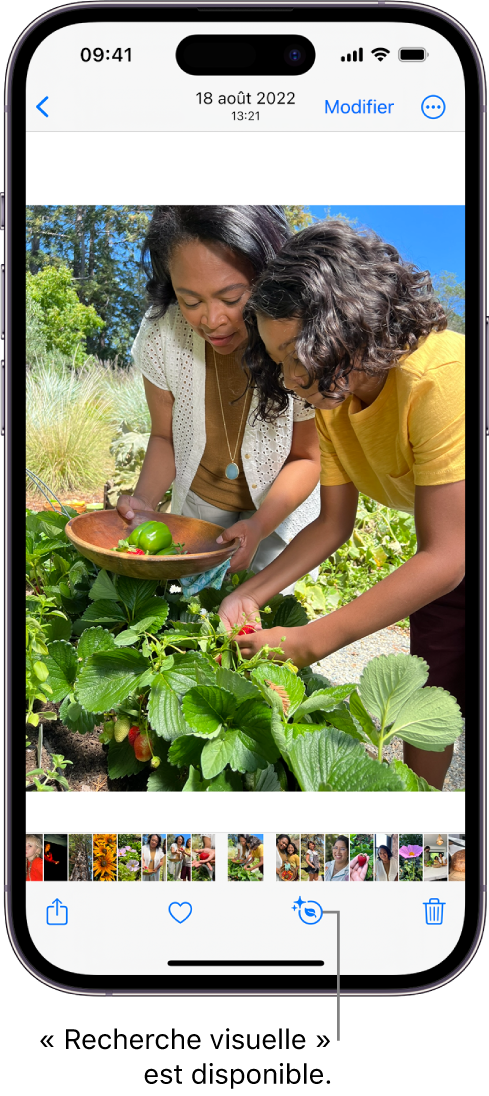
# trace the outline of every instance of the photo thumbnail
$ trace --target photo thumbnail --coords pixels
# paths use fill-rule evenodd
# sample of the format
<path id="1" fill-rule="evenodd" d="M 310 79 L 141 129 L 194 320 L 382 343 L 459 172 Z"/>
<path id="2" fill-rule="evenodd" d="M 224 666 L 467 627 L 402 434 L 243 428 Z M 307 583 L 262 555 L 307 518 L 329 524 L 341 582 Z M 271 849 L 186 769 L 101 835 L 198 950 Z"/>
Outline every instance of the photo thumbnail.
<path id="1" fill-rule="evenodd" d="M 228 834 L 228 881 L 262 881 L 264 873 L 264 859 L 263 834 Z"/>
<path id="2" fill-rule="evenodd" d="M 92 880 L 92 834 L 69 834 L 69 862 L 68 877 L 70 881 L 80 881 L 87 882 Z"/>
<path id="3" fill-rule="evenodd" d="M 375 882 L 397 882 L 399 877 L 399 841 L 398 834 L 379 833 L 374 835 L 374 878 Z"/>
<path id="4" fill-rule="evenodd" d="M 67 881 L 68 854 L 68 834 L 44 834 L 44 849 L 43 853 L 44 865 L 44 881 L 48 882 Z"/>
<path id="5" fill-rule="evenodd" d="M 423 836 L 424 847 L 423 850 L 424 882 L 443 882 L 448 881 L 448 838 L 447 834 L 442 834 L 428 833 Z"/>
<path id="6" fill-rule="evenodd" d="M 168 834 L 167 841 L 167 882 L 191 881 L 192 845 L 192 835 L 188 833 L 186 834 Z"/>
<path id="7" fill-rule="evenodd" d="M 191 875 L 192 881 L 215 881 L 216 859 L 216 851 L 215 834 L 194 834 L 192 837 L 192 861 L 191 865 L 192 873 Z"/>
<path id="8" fill-rule="evenodd" d="M 465 834 L 448 834 L 449 860 L 449 882 L 465 882 Z"/>
<path id="9" fill-rule="evenodd" d="M 423 834 L 399 834 L 399 881 L 423 881 Z M 425 855 L 430 851 L 425 849 Z"/>
<path id="10" fill-rule="evenodd" d="M 325 834 L 325 853 L 324 878 L 326 882 L 350 881 L 349 868 L 349 837 L 341 833 L 339 834 Z"/>
<path id="11" fill-rule="evenodd" d="M 300 857 L 301 853 L 300 834 L 276 834 L 276 877 L 277 881 L 288 881 L 295 882 L 300 876 Z"/>
<path id="12" fill-rule="evenodd" d="M 39 881 L 43 881 L 43 837 L 39 834 L 26 834 L 26 882 Z"/>
<path id="13" fill-rule="evenodd" d="M 166 877 L 167 843 L 167 839 L 166 834 L 149 834 L 142 834 L 142 848 L 141 852 L 142 866 L 142 880 L 148 882 L 152 881 L 154 882 L 165 881 Z"/>
<path id="14" fill-rule="evenodd" d="M 26 527 L 27 644 L 26 657 L 26 786 L 30 794 L 56 787 L 73 792 L 455 792 L 465 788 L 464 416 L 464 206 L 333 206 L 325 205 L 28 206 L 26 212 Z M 209 881 L 208 870 L 195 864 L 192 834 L 174 834 L 141 871 L 147 881 Z M 303 854 L 302 837 L 278 880 L 346 881 L 344 857 L 324 848 L 324 834 L 318 864 Z M 98 871 L 93 847 L 93 878 L 108 881 L 110 870 Z M 366 880 L 380 861 L 372 844 Z"/>
<path id="15" fill-rule="evenodd" d="M 301 834 L 301 880 L 312 882 L 324 879 L 324 835 L 320 834 Z"/>

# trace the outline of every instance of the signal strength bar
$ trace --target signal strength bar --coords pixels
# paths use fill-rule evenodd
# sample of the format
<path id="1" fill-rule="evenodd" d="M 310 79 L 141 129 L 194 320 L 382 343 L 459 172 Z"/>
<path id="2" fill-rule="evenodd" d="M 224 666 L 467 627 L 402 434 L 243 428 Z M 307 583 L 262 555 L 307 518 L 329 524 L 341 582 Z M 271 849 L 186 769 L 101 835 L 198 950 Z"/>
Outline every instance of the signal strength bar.
<path id="1" fill-rule="evenodd" d="M 363 48 L 359 48 L 359 51 L 355 50 L 351 53 L 347 53 L 345 56 L 341 56 L 341 62 L 348 62 L 363 62 Z"/>

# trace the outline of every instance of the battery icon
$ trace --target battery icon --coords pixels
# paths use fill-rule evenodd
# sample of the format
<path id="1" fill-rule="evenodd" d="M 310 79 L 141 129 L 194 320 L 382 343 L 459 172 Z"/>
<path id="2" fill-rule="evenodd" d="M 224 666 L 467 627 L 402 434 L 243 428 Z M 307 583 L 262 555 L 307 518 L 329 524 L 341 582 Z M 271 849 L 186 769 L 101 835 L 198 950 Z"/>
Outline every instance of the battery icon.
<path id="1" fill-rule="evenodd" d="M 399 61 L 424 61 L 428 56 L 427 51 L 423 48 L 415 48 L 412 47 L 408 48 L 401 48 L 398 52 Z"/>

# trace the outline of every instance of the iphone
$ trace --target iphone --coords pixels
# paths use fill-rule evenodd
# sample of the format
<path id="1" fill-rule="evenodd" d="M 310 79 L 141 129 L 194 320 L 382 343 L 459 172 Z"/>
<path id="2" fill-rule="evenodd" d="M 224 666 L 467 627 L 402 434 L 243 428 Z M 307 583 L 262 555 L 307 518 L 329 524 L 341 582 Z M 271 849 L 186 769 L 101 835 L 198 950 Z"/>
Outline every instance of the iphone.
<path id="1" fill-rule="evenodd" d="M 485 89 L 478 49 L 460 25 L 431 7 L 386 5 L 75 5 L 49 13 L 28 28 L 12 52 L 6 88 L 5 321 L 4 416 L 7 480 L 7 918 L 13 947 L 24 965 L 46 983 L 78 994 L 411 994 L 444 982 L 463 969 L 478 945 L 484 909 L 482 842 L 483 759 L 485 343 L 483 222 Z M 469 338 L 470 569 L 464 578 L 464 337 Z M 465 585 L 471 623 L 465 640 Z M 26 694 L 25 731 L 18 722 Z"/>

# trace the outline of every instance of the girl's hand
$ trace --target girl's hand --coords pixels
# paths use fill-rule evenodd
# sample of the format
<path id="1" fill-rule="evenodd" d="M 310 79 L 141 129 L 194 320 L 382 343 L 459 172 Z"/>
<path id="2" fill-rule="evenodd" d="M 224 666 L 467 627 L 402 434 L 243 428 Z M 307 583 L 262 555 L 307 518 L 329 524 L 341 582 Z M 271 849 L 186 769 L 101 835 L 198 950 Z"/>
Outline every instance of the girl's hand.
<path id="1" fill-rule="evenodd" d="M 224 598 L 219 608 L 219 614 L 228 631 L 232 631 L 238 624 L 242 627 L 246 624 L 250 624 L 254 626 L 261 632 L 261 624 L 259 606 L 253 597 L 240 593 L 240 586 L 236 591 Z M 246 639 L 251 637 L 246 636 L 241 638 Z M 250 657 L 246 655 L 243 657 Z"/>
<path id="2" fill-rule="evenodd" d="M 117 510 L 122 517 L 129 523 L 133 520 L 136 511 L 154 511 L 154 508 L 146 501 L 140 497 L 124 494 L 119 497 L 117 504 Z"/>
<path id="3" fill-rule="evenodd" d="M 252 519 L 239 521 L 223 531 L 215 543 L 222 544 L 230 543 L 235 538 L 240 538 L 240 546 L 230 560 L 230 568 L 232 572 L 248 569 L 256 553 L 259 544 L 262 538 L 260 532 L 254 523 Z"/>
<path id="4" fill-rule="evenodd" d="M 291 660 L 299 669 L 316 660 L 309 652 L 305 642 L 305 632 L 307 626 L 291 628 L 280 626 L 275 628 L 259 630 L 252 634 L 242 636 L 238 635 L 235 640 L 244 659 L 251 659 L 263 646 L 267 645 L 271 648 L 281 648 L 284 660 Z M 220 608 L 220 615 L 228 599 L 224 600 Z"/>
<path id="5" fill-rule="evenodd" d="M 358 856 L 354 857 L 350 864 L 350 881 L 365 881 L 369 864 L 369 858 L 367 854 L 365 863 L 361 868 L 358 864 Z"/>

